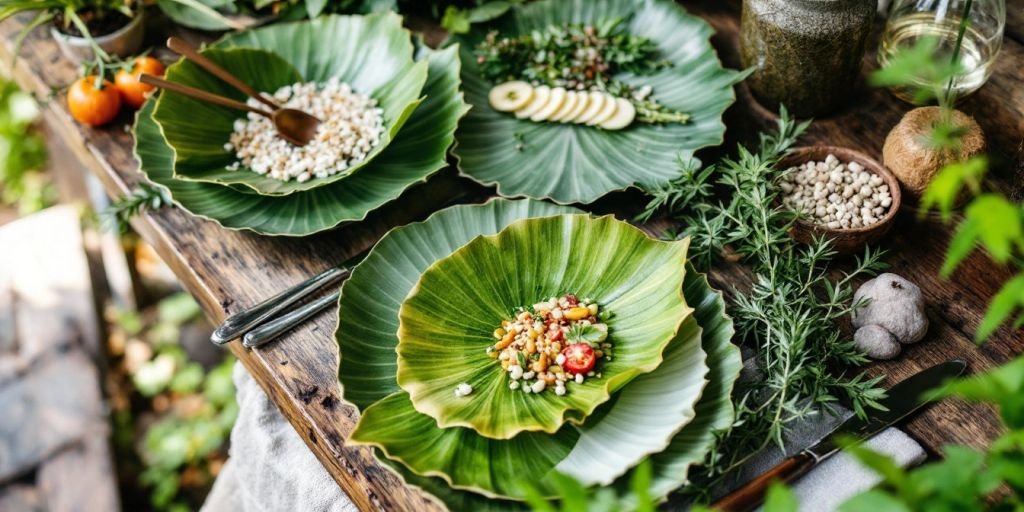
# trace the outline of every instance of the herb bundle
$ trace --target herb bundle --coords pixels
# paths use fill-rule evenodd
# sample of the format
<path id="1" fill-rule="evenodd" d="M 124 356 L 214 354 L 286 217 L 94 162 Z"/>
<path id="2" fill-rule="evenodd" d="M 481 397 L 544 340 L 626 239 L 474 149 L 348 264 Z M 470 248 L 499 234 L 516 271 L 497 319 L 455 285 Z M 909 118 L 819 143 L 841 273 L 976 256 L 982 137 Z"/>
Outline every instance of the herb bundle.
<path id="1" fill-rule="evenodd" d="M 622 18 L 601 21 L 595 24 L 571 24 L 553 25 L 514 37 L 501 37 L 497 31 L 490 31 L 476 49 L 477 60 L 483 77 L 495 84 L 512 80 L 523 80 L 535 85 L 544 85 L 575 90 L 597 90 L 630 99 L 637 109 L 638 118 L 647 123 L 687 122 L 690 115 L 666 107 L 652 98 L 650 86 L 637 88 L 613 77 L 619 72 L 643 76 L 671 66 L 669 62 L 660 58 L 657 45 L 650 39 L 629 34 L 622 29 Z"/>
<path id="2" fill-rule="evenodd" d="M 852 310 L 853 280 L 882 270 L 881 251 L 867 250 L 852 269 L 835 280 L 829 263 L 835 254 L 826 240 L 805 247 L 790 238 L 788 231 L 798 215 L 777 206 L 777 162 L 810 122 L 794 123 L 783 108 L 777 133 L 762 136 L 756 153 L 740 147 L 737 156 L 702 170 L 694 157 L 681 158 L 682 177 L 661 189 L 650 191 L 653 199 L 640 219 L 649 219 L 662 210 L 685 227 L 672 237 L 691 236 L 691 260 L 704 271 L 729 247 L 754 273 L 749 293 L 736 293 L 730 308 L 742 340 L 755 351 L 757 378 L 740 384 L 737 397 L 737 417 L 732 427 L 721 435 L 709 455 L 702 473 L 693 475 L 694 489 L 709 489 L 735 472 L 750 456 L 774 442 L 781 446 L 786 428 L 845 398 L 857 414 L 864 415 L 867 408 L 877 407 L 885 392 L 877 387 L 879 380 L 834 370 L 867 361 L 835 327 Z"/>

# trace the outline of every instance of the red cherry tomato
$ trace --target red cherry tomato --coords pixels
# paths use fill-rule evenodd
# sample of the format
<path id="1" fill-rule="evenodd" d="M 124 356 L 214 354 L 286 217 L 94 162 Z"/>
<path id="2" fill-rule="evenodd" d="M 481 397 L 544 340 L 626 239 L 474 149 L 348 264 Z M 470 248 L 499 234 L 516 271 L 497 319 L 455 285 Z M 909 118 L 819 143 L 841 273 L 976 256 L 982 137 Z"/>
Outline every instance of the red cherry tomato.
<path id="1" fill-rule="evenodd" d="M 567 347 L 562 351 L 562 355 L 565 356 L 565 361 L 562 366 L 568 372 L 572 374 L 585 374 L 594 368 L 596 361 L 596 356 L 594 351 L 587 343 L 575 343 Z"/>
<path id="2" fill-rule="evenodd" d="M 154 86 L 142 83 L 140 79 L 141 74 L 145 73 L 159 77 L 164 76 L 165 68 L 160 61 L 152 57 L 140 57 L 134 60 L 132 70 L 120 69 L 115 76 L 115 86 L 121 95 L 123 102 L 135 109 L 140 108 L 145 101 L 149 92 L 154 90 Z"/>
<path id="3" fill-rule="evenodd" d="M 67 101 L 69 110 L 73 118 L 83 124 L 94 127 L 104 125 L 112 121 L 117 117 L 121 104 L 121 99 L 113 84 L 103 79 L 101 88 L 96 88 L 97 76 L 86 76 L 73 83 L 67 91 Z"/>

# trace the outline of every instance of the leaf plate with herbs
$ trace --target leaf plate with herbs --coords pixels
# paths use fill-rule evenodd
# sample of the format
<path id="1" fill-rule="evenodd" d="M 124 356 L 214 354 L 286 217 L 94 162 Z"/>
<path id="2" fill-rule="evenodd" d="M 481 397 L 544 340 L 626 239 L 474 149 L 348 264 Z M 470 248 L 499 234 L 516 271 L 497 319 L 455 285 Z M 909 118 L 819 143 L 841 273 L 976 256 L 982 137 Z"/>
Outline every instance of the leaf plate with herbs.
<path id="1" fill-rule="evenodd" d="M 694 310 L 662 355 L 664 360 L 656 369 L 633 379 L 580 425 L 565 424 L 557 433 L 526 432 L 507 440 L 489 439 L 466 427 L 440 428 L 432 417 L 418 412 L 397 382 L 396 348 L 400 306 L 426 269 L 477 236 L 497 233 L 508 225 L 525 218 L 543 217 L 579 211 L 542 202 L 498 199 L 482 205 L 460 205 L 440 211 L 423 222 L 396 228 L 382 239 L 343 286 L 336 334 L 340 351 L 339 376 L 345 397 L 361 410 L 361 419 L 351 441 L 377 447 L 377 457 L 400 473 L 407 482 L 423 488 L 453 510 L 524 510 L 523 498 L 535 490 L 549 497 L 553 491 L 544 473 L 568 473 L 589 485 L 626 485 L 631 469 L 647 455 L 654 460 L 656 490 L 661 497 L 685 481 L 688 466 L 703 459 L 717 431 L 730 425 L 733 412 L 730 393 L 740 367 L 738 349 L 730 343 L 733 331 L 720 294 L 710 289 L 705 278 L 688 268 L 682 292 Z M 527 461 L 522 457 L 523 450 L 542 455 Z"/>
<path id="2" fill-rule="evenodd" d="M 487 24 L 474 25 L 469 33 L 451 38 L 460 44 L 463 63 L 462 78 L 467 101 L 474 107 L 457 129 L 455 152 L 461 173 L 485 185 L 496 185 L 500 195 L 550 199 L 563 204 L 592 202 L 607 193 L 635 186 L 654 188 L 675 179 L 678 153 L 721 144 L 725 129 L 721 116 L 736 98 L 732 87 L 744 74 L 723 68 L 710 43 L 711 27 L 670 0 L 544 0 L 515 7 Z M 511 80 L 525 81 L 534 85 L 606 92 L 629 101 L 636 110 L 636 119 L 624 129 L 612 130 L 571 123 L 539 122 L 493 109 L 488 97 L 492 87 Z"/>

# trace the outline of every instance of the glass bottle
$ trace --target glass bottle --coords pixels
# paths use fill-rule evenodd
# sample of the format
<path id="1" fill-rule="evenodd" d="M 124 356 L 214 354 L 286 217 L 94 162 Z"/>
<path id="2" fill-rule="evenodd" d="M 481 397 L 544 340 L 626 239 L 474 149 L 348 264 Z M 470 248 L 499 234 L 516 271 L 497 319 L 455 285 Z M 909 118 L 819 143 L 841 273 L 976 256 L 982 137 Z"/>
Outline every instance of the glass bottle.
<path id="1" fill-rule="evenodd" d="M 925 36 L 937 39 L 939 54 L 951 59 L 956 46 L 967 3 L 971 3 L 959 56 L 963 71 L 953 82 L 952 90 L 958 98 L 969 95 L 981 87 L 991 75 L 993 64 L 1000 50 L 1006 21 L 1005 0 L 894 0 L 889 15 L 878 50 L 878 59 L 880 66 L 886 66 L 893 55 L 902 49 L 912 46 Z M 893 93 L 907 101 L 912 101 L 907 91 L 894 88 Z"/>
<path id="2" fill-rule="evenodd" d="M 851 87 L 859 79 L 866 43 L 876 11 L 876 0 L 743 0 L 740 34 L 741 61 L 744 67 L 756 68 L 747 83 L 756 99 L 765 107 L 775 110 L 783 103 L 791 113 L 802 117 L 826 114 L 842 106 L 851 96 Z"/>

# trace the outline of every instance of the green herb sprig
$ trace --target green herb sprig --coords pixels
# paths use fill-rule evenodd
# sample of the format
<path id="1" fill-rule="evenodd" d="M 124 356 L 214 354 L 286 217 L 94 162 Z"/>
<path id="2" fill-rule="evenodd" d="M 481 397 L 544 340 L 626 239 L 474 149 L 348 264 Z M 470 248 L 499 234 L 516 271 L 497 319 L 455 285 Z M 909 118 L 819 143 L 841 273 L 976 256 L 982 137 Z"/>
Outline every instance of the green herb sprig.
<path id="1" fill-rule="evenodd" d="M 673 238 L 691 236 L 691 260 L 702 270 L 723 259 L 726 247 L 754 272 L 749 292 L 736 292 L 730 306 L 740 338 L 755 351 L 754 359 L 759 377 L 741 384 L 736 395 L 737 417 L 732 427 L 720 434 L 701 472 L 694 474 L 690 492 L 709 489 L 735 472 L 750 456 L 773 443 L 781 446 L 786 428 L 831 406 L 843 397 L 859 415 L 878 405 L 885 393 L 877 386 L 879 381 L 841 370 L 867 361 L 835 327 L 852 309 L 853 282 L 861 277 L 875 274 L 883 268 L 880 251 L 868 250 L 858 259 L 854 268 L 834 278 L 830 263 L 835 254 L 828 241 L 819 240 L 807 247 L 793 240 L 788 233 L 796 214 L 774 206 L 778 193 L 776 164 L 810 123 L 796 123 L 783 108 L 776 133 L 763 134 L 756 153 L 739 146 L 737 156 L 701 170 L 700 162 L 688 155 L 680 159 L 681 176 L 675 182 L 648 192 L 654 197 L 640 217 L 647 220 L 662 212 L 685 227 L 668 235 Z"/>
<path id="2" fill-rule="evenodd" d="M 173 203 L 165 189 L 142 181 L 136 189 L 116 200 L 100 213 L 100 217 L 105 226 L 121 233 L 127 232 L 130 227 L 130 220 L 143 212 L 156 211 Z"/>

